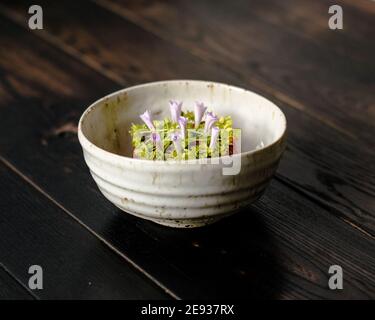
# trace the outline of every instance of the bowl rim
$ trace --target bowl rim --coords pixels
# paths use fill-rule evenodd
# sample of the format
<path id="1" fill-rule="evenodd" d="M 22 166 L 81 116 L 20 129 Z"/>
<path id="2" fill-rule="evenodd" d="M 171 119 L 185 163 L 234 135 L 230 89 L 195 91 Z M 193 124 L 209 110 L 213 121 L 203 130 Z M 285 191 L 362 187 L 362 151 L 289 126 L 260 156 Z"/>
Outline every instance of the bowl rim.
<path id="1" fill-rule="evenodd" d="M 86 137 L 82 130 L 82 124 L 87 115 L 98 105 L 102 102 L 127 91 L 150 86 L 161 85 L 171 83 L 200 83 L 206 85 L 214 85 L 225 86 L 231 89 L 231 90 L 247 92 L 255 95 L 271 103 L 280 112 L 283 129 L 281 133 L 275 141 L 261 148 L 243 152 L 225 157 L 243 157 L 263 152 L 270 149 L 275 145 L 285 138 L 287 130 L 287 121 L 284 113 L 277 105 L 270 100 L 255 92 L 239 87 L 225 83 L 212 81 L 187 79 L 176 79 L 174 80 L 166 80 L 150 82 L 145 83 L 123 88 L 107 95 L 91 103 L 87 109 L 82 114 L 78 123 L 78 139 L 83 149 L 89 152 L 90 148 L 97 158 L 98 157 L 109 162 L 117 159 L 121 161 L 126 161 L 139 164 L 168 165 L 172 164 L 184 166 L 187 164 L 197 164 L 201 165 L 204 159 L 178 160 L 151 160 L 139 159 L 117 154 L 106 150 L 97 146 Z M 218 157 L 215 159 L 220 159 L 224 157 Z M 211 161 L 216 158 L 210 158 Z"/>

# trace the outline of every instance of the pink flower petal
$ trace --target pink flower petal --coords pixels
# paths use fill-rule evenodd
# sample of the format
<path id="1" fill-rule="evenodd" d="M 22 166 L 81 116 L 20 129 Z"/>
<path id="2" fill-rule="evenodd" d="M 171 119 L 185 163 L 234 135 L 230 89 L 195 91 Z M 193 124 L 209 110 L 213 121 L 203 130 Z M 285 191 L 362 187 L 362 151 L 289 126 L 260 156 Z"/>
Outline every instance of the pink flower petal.
<path id="1" fill-rule="evenodd" d="M 152 121 L 152 117 L 149 111 L 147 109 L 141 116 L 140 114 L 140 118 L 144 121 L 148 128 L 152 131 L 156 130 L 155 129 L 154 125 Z"/>
<path id="2" fill-rule="evenodd" d="M 217 143 L 218 137 L 219 137 L 220 129 L 217 127 L 212 127 L 211 132 L 211 139 L 209 147 L 212 150 L 214 150 Z"/>
<path id="3" fill-rule="evenodd" d="M 184 139 L 186 138 L 186 132 L 188 119 L 184 117 L 179 116 L 178 123 L 181 130 L 181 138 Z"/>
<path id="4" fill-rule="evenodd" d="M 176 151 L 179 155 L 181 153 L 183 148 L 182 149 L 181 139 L 181 135 L 182 134 L 174 132 L 176 133 L 172 133 L 171 136 L 170 136 Z"/>
<path id="5" fill-rule="evenodd" d="M 208 134 L 211 129 L 214 125 L 217 120 L 218 122 L 218 117 L 212 112 L 207 112 L 206 115 L 205 122 L 205 126 L 204 130 L 205 134 Z"/>
<path id="6" fill-rule="evenodd" d="M 179 118 L 181 114 L 182 102 L 176 101 L 177 100 L 172 100 L 169 102 L 170 108 L 172 121 L 177 123 Z"/>
<path id="7" fill-rule="evenodd" d="M 195 128 L 198 128 L 200 123 L 207 108 L 208 107 L 205 107 L 203 102 L 196 102 L 196 103 L 195 107 L 194 112 Z"/>

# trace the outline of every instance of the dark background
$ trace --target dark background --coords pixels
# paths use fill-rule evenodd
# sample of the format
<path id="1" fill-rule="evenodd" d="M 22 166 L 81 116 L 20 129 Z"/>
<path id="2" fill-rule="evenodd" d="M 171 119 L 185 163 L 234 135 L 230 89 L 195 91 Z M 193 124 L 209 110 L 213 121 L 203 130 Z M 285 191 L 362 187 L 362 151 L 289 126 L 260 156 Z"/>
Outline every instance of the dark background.
<path id="1" fill-rule="evenodd" d="M 323 299 L 375 299 L 375 154 L 374 144 L 375 106 L 375 3 L 369 0 L 329 0 L 147 1 L 9 1 L 0 1 L 0 299 L 100 298 L 145 299 L 198 298 Z M 211 226 L 194 230 L 169 229 L 122 213 L 102 197 L 95 185 L 84 162 L 76 134 L 79 116 L 90 103 L 115 90 L 144 82 L 177 78 L 212 80 L 238 85 L 262 94 L 281 107 L 288 119 L 288 146 L 276 175 L 262 199 L 242 212 Z M 28 29 L 28 7 L 33 4 L 41 4 L 44 14 L 44 30 Z M 344 14 L 344 30 L 328 29 L 328 7 L 333 4 L 341 4 Z M 28 287 L 28 267 L 35 264 L 42 266 L 44 273 L 44 289 L 31 291 Z M 329 266 L 339 264 L 344 270 L 344 289 L 333 291 L 328 288 Z"/>

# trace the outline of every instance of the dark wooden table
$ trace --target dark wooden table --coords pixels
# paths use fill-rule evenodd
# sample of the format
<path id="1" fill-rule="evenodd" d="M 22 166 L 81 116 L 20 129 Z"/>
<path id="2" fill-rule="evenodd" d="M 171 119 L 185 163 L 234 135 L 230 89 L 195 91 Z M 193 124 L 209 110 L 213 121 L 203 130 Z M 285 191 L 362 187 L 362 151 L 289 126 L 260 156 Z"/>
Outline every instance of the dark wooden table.
<path id="1" fill-rule="evenodd" d="M 120 298 L 129 299 L 213 298 L 338 299 L 375 299 L 375 3 L 368 0 L 329 0 L 127 1 L 104 0 L 90 1 L 36 1 L 44 9 L 44 30 L 30 30 L 28 26 L 28 9 L 32 2 L 7 0 L 0 3 L 0 298 L 42 299 L 61 298 Z M 79 116 L 91 102 L 117 89 L 145 82 L 175 78 L 212 80 L 238 85 L 262 94 L 278 104 L 287 116 L 289 128 L 288 146 L 277 173 L 262 199 L 239 214 L 208 227 L 192 230 L 169 229 L 122 213 L 102 197 L 94 183 L 84 162 L 76 133 Z M 344 14 L 344 30 L 328 29 L 328 7 L 333 4 L 341 4 Z M 344 290 L 330 290 L 328 285 L 330 265 L 341 265 L 344 275 Z M 44 274 L 43 290 L 30 290 L 28 286 L 30 265 L 41 265 Z"/>

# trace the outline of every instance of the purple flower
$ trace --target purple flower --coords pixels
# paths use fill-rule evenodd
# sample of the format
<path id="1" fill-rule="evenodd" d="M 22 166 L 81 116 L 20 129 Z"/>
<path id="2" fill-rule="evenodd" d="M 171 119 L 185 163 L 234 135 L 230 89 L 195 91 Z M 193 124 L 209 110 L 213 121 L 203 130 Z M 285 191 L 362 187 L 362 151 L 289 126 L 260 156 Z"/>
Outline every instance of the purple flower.
<path id="1" fill-rule="evenodd" d="M 200 123 L 207 108 L 208 107 L 205 107 L 203 102 L 196 102 L 195 108 L 194 110 L 195 124 L 195 128 L 198 128 Z"/>
<path id="2" fill-rule="evenodd" d="M 158 149 L 163 149 L 163 144 L 161 140 L 160 134 L 156 132 L 152 132 L 151 134 L 151 138 L 152 142 L 156 145 Z"/>
<path id="3" fill-rule="evenodd" d="M 171 140 L 174 142 L 178 141 L 180 138 L 180 134 L 175 132 L 173 133 L 171 133 Z"/>
<path id="4" fill-rule="evenodd" d="M 171 100 L 169 103 L 170 107 L 172 121 L 174 122 L 178 122 L 178 120 L 181 114 L 182 102 L 179 102 L 175 100 Z"/>
<path id="5" fill-rule="evenodd" d="M 217 120 L 218 122 L 218 117 L 212 112 L 207 112 L 206 115 L 205 122 L 205 126 L 204 130 L 205 134 L 209 134 L 208 133 L 211 129 L 215 123 Z"/>
<path id="6" fill-rule="evenodd" d="M 178 133 L 175 132 L 170 135 L 172 136 L 170 136 L 176 151 L 179 155 L 182 151 L 181 136 L 181 135 L 182 134 Z"/>
<path id="7" fill-rule="evenodd" d="M 152 121 L 152 117 L 149 111 L 147 110 L 142 114 L 141 113 L 140 118 L 144 121 L 148 128 L 152 131 L 156 130 L 155 129 L 154 125 Z"/>
<path id="8" fill-rule="evenodd" d="M 221 130 L 217 127 L 212 127 L 211 132 L 211 139 L 209 147 L 212 150 L 214 150 L 217 142 L 220 131 Z"/>
<path id="9" fill-rule="evenodd" d="M 186 135 L 187 124 L 188 120 L 187 118 L 183 117 L 180 116 L 178 120 L 178 123 L 181 130 L 181 138 L 184 139 L 185 139 Z"/>

